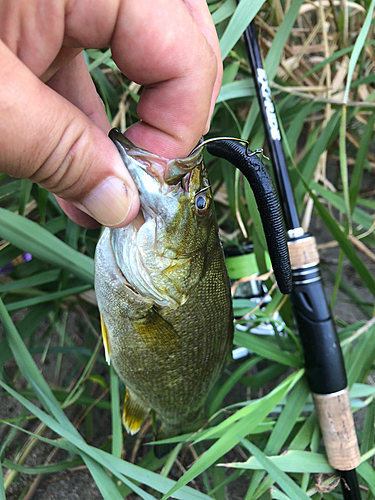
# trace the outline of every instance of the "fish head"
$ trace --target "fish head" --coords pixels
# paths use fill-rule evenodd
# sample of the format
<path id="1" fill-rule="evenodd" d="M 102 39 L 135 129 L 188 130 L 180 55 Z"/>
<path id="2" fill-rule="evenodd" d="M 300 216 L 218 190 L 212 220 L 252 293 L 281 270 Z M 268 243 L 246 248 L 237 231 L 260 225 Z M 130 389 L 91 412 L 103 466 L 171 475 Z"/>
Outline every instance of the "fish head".
<path id="1" fill-rule="evenodd" d="M 111 245 L 117 264 L 128 283 L 140 295 L 150 298 L 160 305 L 175 307 L 186 302 L 192 289 L 197 285 L 204 272 L 206 258 L 212 246 L 218 244 L 218 232 L 211 191 L 207 172 L 203 161 L 202 150 L 198 149 L 193 155 L 184 159 L 170 160 L 159 157 L 136 147 L 119 132 L 111 131 L 110 136 L 117 148 L 139 191 L 141 206 L 139 215 L 128 227 L 111 230 Z"/>

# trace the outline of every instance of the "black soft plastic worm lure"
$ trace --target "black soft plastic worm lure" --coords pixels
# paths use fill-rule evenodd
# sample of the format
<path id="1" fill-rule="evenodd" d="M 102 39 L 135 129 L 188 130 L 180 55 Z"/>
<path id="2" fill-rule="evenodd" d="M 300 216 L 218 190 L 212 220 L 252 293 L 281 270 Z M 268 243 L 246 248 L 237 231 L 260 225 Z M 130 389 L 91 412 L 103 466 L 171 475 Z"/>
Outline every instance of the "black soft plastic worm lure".
<path id="1" fill-rule="evenodd" d="M 224 139 L 212 140 L 206 144 L 207 150 L 211 155 L 222 158 L 228 161 L 241 171 L 249 183 L 254 193 L 263 226 L 269 253 L 277 283 L 281 292 L 287 294 L 291 292 L 292 283 L 290 262 L 286 236 L 286 232 L 279 200 L 271 179 L 264 165 L 255 154 L 251 151 L 243 144 L 235 140 L 228 139 Z"/>

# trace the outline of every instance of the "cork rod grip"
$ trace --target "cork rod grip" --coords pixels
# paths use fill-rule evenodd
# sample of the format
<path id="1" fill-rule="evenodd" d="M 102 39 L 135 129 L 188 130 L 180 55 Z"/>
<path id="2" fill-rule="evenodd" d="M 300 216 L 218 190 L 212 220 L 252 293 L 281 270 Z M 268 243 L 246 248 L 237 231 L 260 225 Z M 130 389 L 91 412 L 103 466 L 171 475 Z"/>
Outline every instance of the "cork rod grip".
<path id="1" fill-rule="evenodd" d="M 332 394 L 323 395 L 313 394 L 313 399 L 323 436 L 329 463 L 334 468 L 343 471 L 354 469 L 360 464 L 360 455 L 350 404 L 348 387 L 342 390 Z"/>
<path id="2" fill-rule="evenodd" d="M 308 237 L 296 240 L 288 241 L 288 246 L 290 258 L 291 266 L 292 269 L 303 268 L 310 266 L 317 265 L 319 262 L 319 257 L 316 245 L 315 237 L 309 236 Z"/>

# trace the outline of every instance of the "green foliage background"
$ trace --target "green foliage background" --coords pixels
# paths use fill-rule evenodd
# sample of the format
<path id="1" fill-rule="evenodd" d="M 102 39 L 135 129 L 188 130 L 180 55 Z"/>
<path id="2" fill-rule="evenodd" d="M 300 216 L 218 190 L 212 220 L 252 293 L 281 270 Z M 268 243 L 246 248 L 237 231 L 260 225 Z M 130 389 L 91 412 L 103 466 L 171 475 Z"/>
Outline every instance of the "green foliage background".
<path id="1" fill-rule="evenodd" d="M 175 438 L 176 449 L 162 461 L 155 458 L 151 447 L 142 447 L 142 458 L 138 461 L 140 441 L 125 436 L 126 459 L 123 459 L 123 438 L 119 394 L 125 391 L 112 370 L 107 378 L 101 375 L 104 364 L 97 309 L 93 295 L 93 255 L 100 230 L 85 230 L 68 219 L 50 194 L 27 180 L 16 180 L 0 174 L 0 268 L 26 251 L 33 254 L 32 261 L 18 265 L 0 281 L 0 316 L 5 334 L 0 343 L 0 396 L 14 398 L 26 409 L 17 417 L 0 421 L 6 428 L 6 438 L 0 445 L 0 457 L 3 473 L 0 483 L 0 499 L 5 499 L 5 491 L 15 487 L 19 473 L 29 474 L 31 478 L 20 498 L 28 494 L 35 476 L 87 466 L 104 499 L 143 498 L 230 499 L 230 483 L 241 481 L 246 487 L 244 499 L 270 499 L 343 498 L 329 466 L 304 376 L 300 342 L 290 318 L 290 307 L 278 291 L 272 291 L 272 301 L 263 312 L 247 302 L 234 301 L 235 311 L 242 316 L 252 310 L 255 322 L 274 321 L 273 313 L 279 309 L 288 325 L 285 336 L 259 336 L 237 330 L 234 344 L 248 348 L 254 354 L 231 367 L 209 397 L 210 425 L 195 434 Z M 209 136 L 233 136 L 248 140 L 253 150 L 264 146 L 264 134 L 241 33 L 255 16 L 266 69 L 273 93 L 298 209 L 307 230 L 313 213 L 324 223 L 341 249 L 331 305 L 341 288 L 354 308 L 358 307 L 367 319 L 349 326 L 337 317 L 340 339 L 346 363 L 353 410 L 367 409 L 363 426 L 358 432 L 362 457 L 358 470 L 363 500 L 375 498 L 374 443 L 375 387 L 369 376 L 374 368 L 374 302 L 361 300 L 342 278 L 343 262 L 348 259 L 364 289 L 375 297 L 374 273 L 363 263 L 363 254 L 374 263 L 374 197 L 362 179 L 374 179 L 375 152 L 373 140 L 375 116 L 374 0 L 347 3 L 331 2 L 276 1 L 271 3 L 243 0 L 238 8 L 235 0 L 208 2 L 219 35 L 224 64 L 224 79 L 212 121 Z M 264 240 L 252 193 L 240 176 L 220 160 L 210 172 L 224 244 L 240 244 L 245 237 L 253 240 L 260 271 L 264 272 Z M 108 50 L 86 50 L 86 61 L 113 125 L 124 129 L 137 120 L 136 109 L 140 88 L 119 72 Z M 32 467 L 25 463 L 39 441 L 68 452 L 68 459 Z M 102 446 L 94 444 L 93 408 L 111 415 L 112 427 Z M 84 345 L 77 346 L 68 326 L 71 313 L 78 313 L 84 324 Z M 56 362 L 54 379 L 46 382 L 40 370 L 51 355 Z M 175 464 L 184 443 L 190 443 L 190 452 L 182 455 L 187 470 L 182 474 Z M 224 398 L 233 391 L 244 397 L 222 410 Z M 67 355 L 75 359 L 75 369 L 63 372 Z M 328 176 L 331 163 L 339 165 L 335 183 Z M 58 332 L 59 346 L 50 347 L 51 332 Z M 146 440 L 152 439 L 150 421 L 143 427 Z M 43 336 L 37 333 L 41 323 L 48 326 Z M 46 429 L 55 433 L 46 438 Z M 328 487 L 323 493 L 318 484 Z"/>

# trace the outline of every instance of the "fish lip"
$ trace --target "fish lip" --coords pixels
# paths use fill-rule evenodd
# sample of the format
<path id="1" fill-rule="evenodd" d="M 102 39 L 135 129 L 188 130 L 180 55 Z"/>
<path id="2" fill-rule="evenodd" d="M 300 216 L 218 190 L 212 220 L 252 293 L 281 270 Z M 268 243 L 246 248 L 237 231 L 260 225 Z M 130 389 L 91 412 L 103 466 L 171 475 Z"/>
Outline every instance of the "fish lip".
<path id="1" fill-rule="evenodd" d="M 129 157 L 136 162 L 139 167 L 154 178 L 161 184 L 166 184 L 169 186 L 175 186 L 203 160 L 203 152 L 202 148 L 195 148 L 192 154 L 185 158 L 173 159 L 169 159 L 161 157 L 136 146 L 117 129 L 112 129 L 109 133 L 110 138 L 114 143 L 118 150 L 126 166 L 128 167 L 129 161 Z M 187 181 L 181 182 L 184 188 Z"/>
<path id="2" fill-rule="evenodd" d="M 203 150 L 200 148 L 192 155 L 182 159 L 170 160 L 164 175 L 164 180 L 168 185 L 176 184 L 183 179 L 186 186 L 186 180 L 185 178 L 188 174 L 190 180 L 190 175 L 193 169 L 197 167 L 203 160 Z M 185 188 L 186 192 L 189 190 Z"/>

